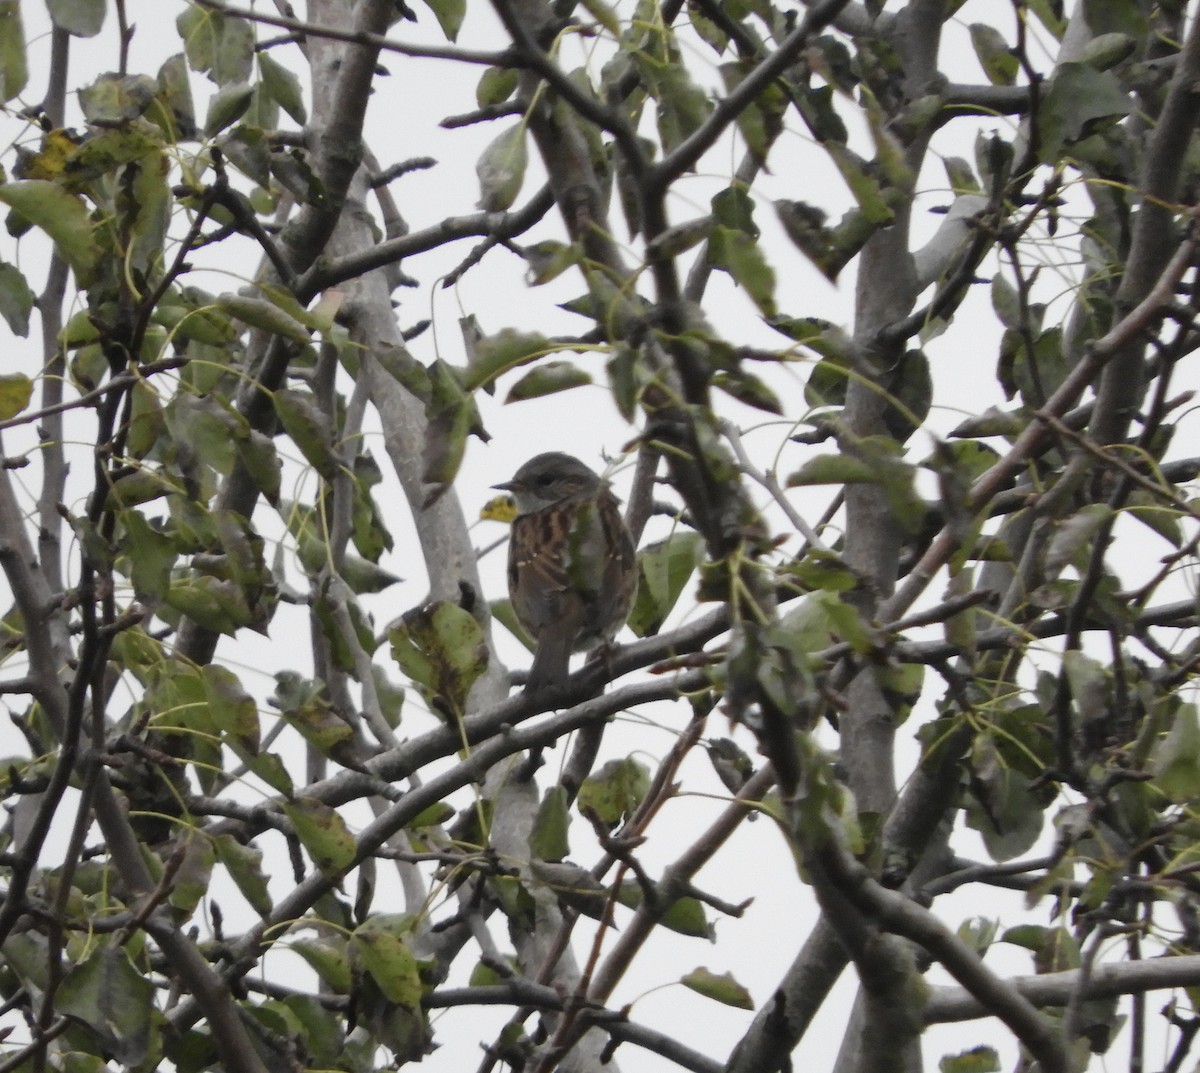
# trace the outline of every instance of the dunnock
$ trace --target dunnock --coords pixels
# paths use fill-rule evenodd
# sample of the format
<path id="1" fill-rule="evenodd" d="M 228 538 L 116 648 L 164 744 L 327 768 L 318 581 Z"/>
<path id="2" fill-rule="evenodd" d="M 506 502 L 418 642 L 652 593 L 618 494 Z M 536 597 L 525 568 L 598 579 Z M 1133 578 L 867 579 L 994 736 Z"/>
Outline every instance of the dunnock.
<path id="1" fill-rule="evenodd" d="M 521 466 L 512 480 L 493 486 L 513 493 L 518 513 L 511 526 L 508 568 L 509 594 L 516 618 L 538 645 L 526 687 L 531 692 L 566 681 L 571 652 L 588 650 L 611 642 L 629 614 L 636 592 L 638 572 L 633 541 L 608 484 L 579 460 L 561 452 L 539 454 Z"/>

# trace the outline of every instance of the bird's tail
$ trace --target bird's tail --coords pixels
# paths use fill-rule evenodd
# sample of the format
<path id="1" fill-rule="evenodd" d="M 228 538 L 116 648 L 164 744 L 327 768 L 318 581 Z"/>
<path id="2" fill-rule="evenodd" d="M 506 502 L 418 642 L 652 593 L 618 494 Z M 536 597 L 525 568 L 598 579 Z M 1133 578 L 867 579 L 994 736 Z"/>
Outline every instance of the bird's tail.
<path id="1" fill-rule="evenodd" d="M 539 640 L 527 681 L 526 692 L 534 694 L 549 686 L 558 688 L 564 685 L 569 673 L 569 667 L 573 638 L 573 632 L 567 629 L 551 629 L 543 631 Z"/>

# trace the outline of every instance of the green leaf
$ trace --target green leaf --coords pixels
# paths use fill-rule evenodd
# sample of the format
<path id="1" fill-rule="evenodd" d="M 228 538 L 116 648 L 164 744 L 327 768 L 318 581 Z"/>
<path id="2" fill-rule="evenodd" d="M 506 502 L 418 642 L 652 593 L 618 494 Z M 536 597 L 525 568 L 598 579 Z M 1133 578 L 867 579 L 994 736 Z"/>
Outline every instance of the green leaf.
<path id="1" fill-rule="evenodd" d="M 539 808 L 529 839 L 529 847 L 531 855 L 545 861 L 560 861 L 569 854 L 568 830 L 570 822 L 567 793 L 563 786 L 555 786 L 548 789 Z"/>
<path id="2" fill-rule="evenodd" d="M 753 218 L 756 205 L 743 184 L 736 183 L 731 186 L 718 192 L 711 200 L 712 214 L 716 222 L 723 227 L 745 233 L 753 239 L 758 239 L 760 230 Z"/>
<path id="3" fill-rule="evenodd" d="M 481 108 L 502 103 L 514 93 L 519 83 L 519 72 L 514 68 L 487 67 L 481 76 L 476 88 L 476 104 Z"/>
<path id="4" fill-rule="evenodd" d="M 215 308 L 215 298 L 195 288 L 188 287 L 177 293 L 169 293 L 154 311 L 154 321 L 184 338 L 219 348 L 226 348 L 238 338 L 238 331 L 228 317 Z M 80 325 L 81 330 L 86 330 L 86 325 Z"/>
<path id="5" fill-rule="evenodd" d="M 1088 41 L 1080 56 L 1080 61 L 1100 71 L 1110 70 L 1131 56 L 1137 49 L 1138 43 L 1134 36 L 1126 33 L 1114 32 L 1100 34 Z"/>
<path id="6" fill-rule="evenodd" d="M 8 325 L 13 334 L 24 338 L 28 337 L 29 327 L 29 315 L 36 297 L 27 282 L 23 274 L 13 265 L 0 261 L 0 315 Z"/>
<path id="7" fill-rule="evenodd" d="M 492 335 L 474 338 L 469 347 L 470 363 L 463 387 L 468 391 L 488 386 L 501 374 L 552 352 L 557 348 L 547 337 L 539 333 L 525 332 L 510 328 L 506 328 Z"/>
<path id="8" fill-rule="evenodd" d="M 1089 30 L 1094 34 L 1122 33 L 1140 37 L 1148 32 L 1149 24 L 1146 13 L 1141 10 L 1136 0 L 1082 0 L 1083 13 Z"/>
<path id="9" fill-rule="evenodd" d="M 253 26 L 245 19 L 235 16 L 229 16 L 192 4 L 177 20 L 177 27 L 183 40 L 188 61 L 195 70 L 207 73 L 210 79 L 219 86 L 248 81 L 252 72 L 256 41 Z"/>
<path id="10" fill-rule="evenodd" d="M 256 756 L 246 756 L 242 758 L 251 772 L 277 793 L 290 796 L 294 789 L 293 781 L 280 757 L 273 753 L 262 753 Z"/>
<path id="11" fill-rule="evenodd" d="M 676 224 L 659 233 L 647 246 L 647 260 L 652 262 L 678 257 L 703 241 L 711 234 L 714 226 L 713 216 L 705 216 Z"/>
<path id="12" fill-rule="evenodd" d="M 230 833 L 222 833 L 215 836 L 214 842 L 217 856 L 250 906 L 261 916 L 266 917 L 272 911 L 273 903 L 268 888 L 266 876 L 262 868 L 263 854 L 256 846 L 242 844 Z"/>
<path id="13" fill-rule="evenodd" d="M 777 82 L 771 82 L 760 90 L 750 105 L 739 112 L 737 119 L 738 128 L 749 150 L 760 163 L 765 161 L 772 145 L 783 129 L 783 118 L 789 103 L 789 97 Z M 754 64 L 747 60 L 740 60 L 735 63 L 722 64 L 719 69 L 727 91 L 733 91 L 753 69 Z M 810 128 L 817 127 L 816 123 L 810 123 Z"/>
<path id="14" fill-rule="evenodd" d="M 166 595 L 166 605 L 191 618 L 199 627 L 232 636 L 241 628 L 249 626 L 255 619 L 240 588 L 233 583 L 207 575 L 174 579 Z"/>
<path id="15" fill-rule="evenodd" d="M 66 1051 L 60 1055 L 58 1067 L 61 1073 L 108 1073 L 109 1067 L 104 1058 L 100 1056 L 79 1051 Z"/>
<path id="16" fill-rule="evenodd" d="M 475 987 L 502 986 L 506 978 L 493 967 L 481 961 L 474 966 L 468 980 L 468 986 Z M 516 969 L 519 967 L 514 963 L 511 968 Z"/>
<path id="17" fill-rule="evenodd" d="M 995 85 L 1013 85 L 1020 68 L 1018 59 L 1003 36 L 995 27 L 986 24 L 974 23 L 969 28 L 971 40 L 977 57 L 990 82 Z"/>
<path id="18" fill-rule="evenodd" d="M 522 187 L 528 160 L 525 123 L 518 122 L 495 138 L 484 151 L 476 165 L 481 193 L 479 207 L 485 211 L 496 212 L 507 210 L 515 201 Z"/>
<path id="19" fill-rule="evenodd" d="M 1145 489 L 1136 489 L 1128 496 L 1127 512 L 1152 531 L 1156 533 L 1177 549 L 1183 547 L 1184 533 L 1180 523 L 1180 514 L 1176 508 L 1165 505 L 1159 497 Z"/>
<path id="20" fill-rule="evenodd" d="M 178 456 L 187 460 L 186 474 L 193 479 L 202 479 L 205 475 L 203 466 L 223 475 L 230 473 L 236 453 L 234 439 L 240 427 L 236 415 L 223 407 L 218 399 L 210 394 L 202 395 L 178 391 L 163 410 L 163 418 L 171 438 L 176 441 L 175 450 Z"/>
<path id="21" fill-rule="evenodd" d="M 291 822 L 297 836 L 319 870 L 330 878 L 337 878 L 352 866 L 357 850 L 357 843 L 340 814 L 322 801 L 309 797 L 300 797 L 282 804 L 283 810 Z"/>
<path id="22" fill-rule="evenodd" d="M 1020 330 L 1022 321 L 1018 292 L 1000 271 L 993 276 L 991 291 L 992 306 L 1000 322 L 1004 327 L 1015 331 Z"/>
<path id="23" fill-rule="evenodd" d="M 779 199 L 774 204 L 776 213 L 788 236 L 793 242 L 831 282 L 836 282 L 841 271 L 875 233 L 891 221 L 889 216 L 874 222 L 862 209 L 853 208 L 846 213 L 835 228 L 827 227 L 825 211 L 800 200 Z"/>
<path id="24" fill-rule="evenodd" d="M 486 642 L 479 624 L 469 612 L 447 600 L 424 605 L 405 614 L 400 625 L 389 632 L 392 656 L 439 712 L 460 716 L 465 713 L 467 697 L 473 684 L 487 667 L 489 657 Z"/>
<path id="25" fill-rule="evenodd" d="M 379 914 L 371 917 L 353 931 L 350 940 L 351 954 L 375 981 L 387 999 L 407 1009 L 415 1009 L 419 1007 L 424 988 L 420 978 L 420 963 L 412 952 L 407 939 L 412 930 L 411 917 L 394 914 Z"/>
<path id="26" fill-rule="evenodd" d="M 220 18 L 220 38 L 209 73 L 218 86 L 225 87 L 231 84 L 249 82 L 252 75 L 256 46 L 256 36 L 253 24 L 245 18 L 223 14 Z"/>
<path id="27" fill-rule="evenodd" d="M 886 197 L 880 179 L 862 158 L 847 147 L 835 142 L 826 144 L 826 149 L 848 186 L 864 215 L 866 222 L 880 226 L 887 226 L 894 218 L 894 212 Z"/>
<path id="28" fill-rule="evenodd" d="M 155 987 L 150 979 L 134 967 L 124 949 L 106 944 L 96 949 L 84 960 L 68 970 L 55 996 L 55 1009 L 58 1014 L 67 1016 L 87 1027 L 116 1061 L 126 1066 L 137 1066 L 148 1054 Z"/>
<path id="29" fill-rule="evenodd" d="M 323 685 L 306 680 L 294 672 L 284 671 L 276 674 L 276 688 L 272 701 L 292 726 L 296 727 L 309 743 L 324 756 L 336 758 L 336 754 L 354 741 L 354 729 L 334 708 Z"/>
<path id="30" fill-rule="evenodd" d="M 227 668 L 216 664 L 205 664 L 200 671 L 204 683 L 205 695 L 214 724 L 234 742 L 252 754 L 258 751 L 260 732 L 257 707 L 253 698 L 244 688 L 235 674 Z"/>
<path id="31" fill-rule="evenodd" d="M 276 131 L 281 125 L 281 110 L 278 103 L 268 91 L 261 77 L 252 87 L 252 97 L 250 106 L 242 117 L 245 124 L 263 131 Z M 273 196 L 269 196 L 266 189 L 252 192 L 254 198 L 261 199 L 256 203 L 263 207 L 255 210 L 268 214 L 273 211 L 276 203 Z M 276 154 L 277 158 L 283 154 Z"/>
<path id="32" fill-rule="evenodd" d="M 466 13 L 467 0 L 425 0 L 426 5 L 433 13 L 439 24 L 445 37 L 452 42 L 456 40 Z"/>
<path id="33" fill-rule="evenodd" d="M 797 471 L 788 477 L 786 483 L 788 487 L 828 484 L 872 483 L 875 479 L 875 473 L 869 465 L 861 460 L 847 455 L 822 455 L 809 460 Z"/>
<path id="34" fill-rule="evenodd" d="M 215 854 L 211 840 L 206 836 L 193 832 L 184 841 L 182 855 L 168 895 L 168 902 L 183 918 L 189 918 L 209 890 Z"/>
<path id="35" fill-rule="evenodd" d="M 939 1060 L 939 1073 L 998 1073 L 1002 1068 L 998 1054 L 993 1047 L 983 1045 L 979 1045 L 954 1055 L 946 1055 Z"/>
<path id="36" fill-rule="evenodd" d="M 35 932 L 23 932 L 17 929 L 5 942 L 5 957 L 6 967 L 10 968 L 20 981 L 31 983 L 38 989 L 46 989 L 48 978 L 48 942 L 45 937 Z"/>
<path id="37" fill-rule="evenodd" d="M 105 500 L 105 509 L 125 508 L 147 503 L 179 490 L 163 473 L 156 469 L 146 467 L 122 475 L 108 488 Z"/>
<path id="38" fill-rule="evenodd" d="M 268 503 L 274 506 L 278 504 L 281 485 L 282 465 L 272 438 L 255 430 L 249 430 L 246 436 L 235 438 L 235 444 L 239 458 L 248 473 Z"/>
<path id="39" fill-rule="evenodd" d="M 693 991 L 727 1005 L 744 1010 L 754 1010 L 754 1003 L 747 989 L 743 986 L 729 973 L 718 975 L 703 967 L 699 967 L 681 978 L 681 983 Z"/>
<path id="40" fill-rule="evenodd" d="M 977 742 L 973 760 L 975 775 L 966 802 L 967 824 L 979 832 L 990 855 L 996 862 L 1011 860 L 1029 851 L 1040 836 L 1044 823 L 1043 807 L 1033 790 L 1030 778 L 1007 763 L 989 736 Z"/>
<path id="41" fill-rule="evenodd" d="M 165 61 L 159 69 L 156 79 L 158 87 L 157 98 L 158 108 L 150 111 L 149 118 L 155 121 L 170 142 L 194 136 L 196 131 L 195 112 L 188 76 L 186 57 L 182 54 L 176 54 Z"/>
<path id="42" fill-rule="evenodd" d="M 531 286 L 540 286 L 556 278 L 569 268 L 578 264 L 582 257 L 582 251 L 579 245 L 574 243 L 567 244 L 553 240 L 545 240 L 520 249 L 521 254 L 529 266 L 526 275 L 526 281 Z"/>
<path id="43" fill-rule="evenodd" d="M 784 411 L 782 402 L 777 395 L 763 380 L 743 369 L 716 370 L 711 379 L 712 386 L 721 390 L 745 405 L 770 413 L 782 415 Z"/>
<path id="44" fill-rule="evenodd" d="M 151 151 L 141 154 L 122 177 L 129 185 L 130 196 L 128 208 L 122 215 L 122 222 L 127 229 L 130 244 L 127 256 L 130 267 L 147 279 L 161 278 L 164 259 L 164 248 L 173 202 L 168 183 L 169 163 L 165 153 L 156 147 Z M 154 332 L 147 332 L 146 347 L 155 346 Z M 166 333 L 160 330 L 161 345 L 165 347 Z M 155 352 L 146 356 L 152 361 L 161 355 Z"/>
<path id="45" fill-rule="evenodd" d="M 81 285 L 88 285 L 102 253 L 94 237 L 90 215 L 82 199 L 68 192 L 56 183 L 42 180 L 25 180 L 0 185 L 0 202 L 9 206 L 24 220 L 46 232 L 54 242 L 58 252 L 70 266 Z M 0 30 L 3 25 L 3 18 L 0 12 Z"/>
<path id="46" fill-rule="evenodd" d="M 1038 115 L 1039 140 L 1039 155 L 1043 164 L 1057 160 L 1063 148 L 1128 115 L 1133 111 L 1133 103 L 1112 72 L 1101 72 L 1086 63 L 1068 63 L 1059 64 L 1055 77 L 1048 83 Z"/>
<path id="47" fill-rule="evenodd" d="M 668 153 L 698 129 L 711 113 L 713 105 L 706 92 L 692 80 L 687 68 L 676 56 L 650 56 L 646 51 L 638 50 L 633 55 L 649 91 L 657 102 L 656 115 L 658 132 L 664 151 Z M 663 30 L 663 37 L 674 37 Z"/>
<path id="48" fill-rule="evenodd" d="M 1038 408 L 1058 388 L 1070 370 L 1070 362 L 1064 348 L 1062 326 L 1055 324 L 1036 336 L 1032 355 L 1028 350 L 1023 333 L 1007 329 L 1002 336 L 997 376 L 1008 397 L 1012 399 L 1014 392 L 1019 392 L 1024 403 L 1031 408 Z"/>
<path id="49" fill-rule="evenodd" d="M 716 225 L 709 237 L 707 250 L 709 263 L 714 267 L 726 272 L 746 291 L 764 316 L 771 317 L 776 313 L 774 298 L 775 276 L 774 270 L 766 261 L 759 243 L 747 232 Z"/>
<path id="50" fill-rule="evenodd" d="M 1029 0 L 1029 10 L 1036 14 L 1043 26 L 1055 41 L 1061 41 L 1065 33 L 1066 27 L 1066 22 L 1062 5 L 1058 0 Z"/>
<path id="51" fill-rule="evenodd" d="M 1055 971 L 1065 971 L 1078 968 L 1082 962 L 1078 942 L 1066 928 L 1025 924 L 1006 929 L 999 941 L 1027 949 L 1034 953 L 1035 966 L 1039 974 Z"/>
<path id="52" fill-rule="evenodd" d="M 957 194 L 965 194 L 978 193 L 982 190 L 969 163 L 963 158 L 956 156 L 945 156 L 943 163 L 951 189 Z"/>
<path id="53" fill-rule="evenodd" d="M 0 0 L 0 101 L 5 103 L 21 93 L 28 81 L 28 72 L 25 41 L 20 11 L 20 0 Z"/>
<path id="54" fill-rule="evenodd" d="M 1154 775 L 1154 784 L 1169 800 L 1182 804 L 1194 801 L 1200 794 L 1200 725 L 1195 704 L 1183 704 L 1175 714 L 1167 734 L 1159 741 L 1154 750 L 1151 769 Z"/>
<path id="55" fill-rule="evenodd" d="M 723 54 L 728 45 L 729 35 L 714 22 L 699 12 L 695 5 L 688 5 L 688 14 L 692 27 L 699 36 L 719 55 Z"/>
<path id="56" fill-rule="evenodd" d="M 814 317 L 794 318 L 780 315 L 767 320 L 770 326 L 784 335 L 810 349 L 823 358 L 837 361 L 844 365 L 851 365 L 856 353 L 855 345 L 843 329 L 829 321 Z"/>
<path id="57" fill-rule="evenodd" d="M 219 310 L 250 326 L 282 337 L 302 346 L 312 345 L 312 338 L 308 328 L 275 301 L 240 294 L 224 293 L 216 297 L 215 304 Z"/>
<path id="58" fill-rule="evenodd" d="M 170 585 L 170 573 L 178 554 L 173 540 L 159 529 L 154 527 L 142 514 L 134 510 L 124 510 L 118 515 L 123 531 L 117 540 L 128 561 L 128 571 L 138 598 L 154 603 L 163 598 Z"/>
<path id="59" fill-rule="evenodd" d="M 0 421 L 8 420 L 18 415 L 27 407 L 32 396 L 33 384 L 29 377 L 19 373 L 12 374 L 0 374 Z"/>
<path id="60" fill-rule="evenodd" d="M 253 89 L 248 83 L 235 82 L 222 86 L 210 99 L 204 126 L 204 133 L 211 138 L 236 122 L 247 112 L 253 97 Z"/>
<path id="61" fill-rule="evenodd" d="M 104 74 L 90 85 L 80 90 L 78 95 L 81 108 L 87 121 L 97 126 L 116 128 L 124 126 L 143 115 L 154 101 L 159 91 L 159 86 L 155 79 L 145 75 L 122 76 L 113 74 Z"/>
<path id="62" fill-rule="evenodd" d="M 375 563 L 352 554 L 346 554 L 343 560 L 341 571 L 342 577 L 353 593 L 358 595 L 381 592 L 404 579 Z"/>
<path id="63" fill-rule="evenodd" d="M 920 696 L 924 682 L 924 665 L 909 663 L 881 663 L 874 666 L 874 676 L 892 713 L 895 725 L 900 725 L 907 719 Z"/>
<path id="64" fill-rule="evenodd" d="M 1110 682 L 1107 671 L 1102 664 L 1078 650 L 1070 650 L 1063 654 L 1063 667 L 1077 711 L 1084 722 L 1095 725 L 1111 712 Z"/>
<path id="65" fill-rule="evenodd" d="M 1048 580 L 1058 576 L 1066 566 L 1071 565 L 1079 554 L 1089 547 L 1095 534 L 1112 516 L 1112 510 L 1107 504 L 1093 503 L 1085 506 L 1056 526 L 1045 555 L 1044 570 Z"/>
<path id="66" fill-rule="evenodd" d="M 544 396 L 591 384 L 593 380 L 589 373 L 568 362 L 562 361 L 548 361 L 540 364 L 516 382 L 509 391 L 505 399 L 505 404 Z"/>
<path id="67" fill-rule="evenodd" d="M 974 951 L 981 956 L 985 954 L 997 935 L 999 924 L 999 920 L 980 917 L 975 917 L 962 922 L 956 931 L 956 935 L 961 939 Z"/>
<path id="68" fill-rule="evenodd" d="M 660 923 L 669 930 L 683 935 L 715 941 L 715 932 L 708 920 L 702 903 L 696 897 L 687 896 L 675 899 L 661 916 Z"/>
<path id="69" fill-rule="evenodd" d="M 288 114 L 297 123 L 303 126 L 307 121 L 307 113 L 303 98 L 300 81 L 296 74 L 272 58 L 269 53 L 263 51 L 258 53 L 259 70 L 263 85 L 268 93 Z"/>
<path id="70" fill-rule="evenodd" d="M 640 638 L 658 633 L 703 556 L 704 540 L 698 533 L 678 532 L 662 541 L 649 545 L 638 553 L 639 583 L 636 599 L 628 621 L 630 627 Z"/>
<path id="71" fill-rule="evenodd" d="M 292 942 L 289 948 L 306 960 L 327 987 L 337 994 L 348 994 L 352 986 L 352 978 L 348 948 L 344 940 L 332 936 L 314 940 L 303 939 Z"/>
<path id="72" fill-rule="evenodd" d="M 858 654 L 865 654 L 871 651 L 873 644 L 871 632 L 855 607 L 841 597 L 839 593 L 829 590 L 818 590 L 807 597 L 802 606 L 806 612 L 815 613 L 824 623 L 834 640 L 848 643 Z"/>
<path id="73" fill-rule="evenodd" d="M 108 0 L 47 0 L 47 9 L 55 25 L 75 36 L 89 38 L 99 33 L 104 23 Z"/>
<path id="74" fill-rule="evenodd" d="M 848 568 L 839 555 L 820 549 L 812 549 L 799 561 L 789 565 L 788 573 L 794 575 L 803 589 L 823 589 L 836 592 L 849 591 L 858 585 L 857 575 Z"/>
<path id="75" fill-rule="evenodd" d="M 582 0 L 582 7 L 602 26 L 615 38 L 620 36 L 620 23 L 616 12 L 603 0 Z"/>
<path id="76" fill-rule="evenodd" d="M 640 349 L 622 344 L 615 346 L 606 364 L 606 370 L 614 401 L 620 414 L 627 422 L 633 422 L 641 392 L 650 379 Z"/>
<path id="77" fill-rule="evenodd" d="M 280 389 L 273 394 L 272 399 L 276 413 L 284 429 L 294 442 L 310 465 L 326 480 L 331 481 L 336 477 L 342 465 L 332 447 L 332 434 L 328 416 L 319 406 L 314 395 L 290 389 Z"/>
<path id="78" fill-rule="evenodd" d="M 649 790 L 650 774 L 645 765 L 631 757 L 609 761 L 582 782 L 578 793 L 577 807 L 582 814 L 592 814 L 611 829 L 633 814 Z"/>
<path id="79" fill-rule="evenodd" d="M 601 884 L 588 870 L 569 862 L 548 862 L 535 858 L 530 861 L 530 870 L 535 879 L 548 887 L 563 904 L 593 919 L 601 919 L 611 899 L 609 888 Z"/>
<path id="80" fill-rule="evenodd" d="M 337 608 L 323 591 L 313 600 L 313 610 L 322 630 L 331 643 L 331 654 L 334 665 L 340 670 L 352 673 L 355 668 L 355 652 L 359 649 L 368 654 L 373 653 L 376 646 L 375 639 L 368 620 L 357 602 L 348 602 L 344 609 L 349 618 L 349 624 L 345 623 L 342 615 L 337 613 Z M 350 632 L 344 633 L 347 624 Z"/>
<path id="81" fill-rule="evenodd" d="M 433 487 L 424 505 L 428 507 L 451 485 L 458 473 L 465 452 L 467 436 L 473 434 L 485 442 L 490 438 L 483 426 L 475 400 L 463 387 L 455 370 L 439 358 L 429 367 L 430 397 L 426 410 L 428 420 L 423 458 L 422 480 Z"/>
<path id="82" fill-rule="evenodd" d="M 443 825 L 453 819 L 457 813 L 454 807 L 445 802 L 437 802 L 424 809 L 410 820 L 406 825 L 406 829 L 415 830 Z"/>

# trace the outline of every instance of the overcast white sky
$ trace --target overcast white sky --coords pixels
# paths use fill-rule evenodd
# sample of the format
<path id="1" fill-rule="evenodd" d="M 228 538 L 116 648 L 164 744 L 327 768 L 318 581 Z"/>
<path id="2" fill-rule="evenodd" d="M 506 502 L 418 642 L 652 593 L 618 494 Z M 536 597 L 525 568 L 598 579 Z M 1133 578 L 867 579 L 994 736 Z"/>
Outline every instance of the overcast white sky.
<path id="1" fill-rule="evenodd" d="M 667 984 L 697 965 L 734 973 L 762 1004 L 786 967 L 811 921 L 811 895 L 794 873 L 773 863 L 787 850 L 768 821 L 749 825 L 701 877 L 700 883 L 729 901 L 757 899 L 746 919 L 719 921 L 717 947 L 665 933 L 653 939 L 615 1000 L 633 1002 L 636 1020 L 666 1026 L 686 1024 L 685 1042 L 715 1056 L 725 1056 L 744 1030 L 748 1017 Z M 473 162 L 500 128 L 487 125 L 445 132 L 436 125 L 443 116 L 472 110 L 478 69 L 385 56 L 390 77 L 379 79 L 368 122 L 368 141 L 383 166 L 411 157 L 433 155 L 438 167 L 402 178 L 393 189 L 413 231 L 474 208 L 478 195 Z M 432 316 L 434 328 L 413 345 L 418 358 L 463 360 L 458 317 L 471 313 L 488 333 L 510 325 L 551 333 L 579 331 L 583 322 L 553 306 L 576 296 L 581 285 L 570 273 L 536 292 L 526 289 L 516 257 L 498 249 L 451 290 L 433 285 L 471 249 L 469 242 L 404 265 L 421 287 L 397 292 L 401 325 Z M 504 381 L 495 399 L 480 401 L 491 444 L 471 443 L 459 488 L 469 517 L 489 496 L 488 486 L 510 476 L 520 462 L 541 449 L 567 449 L 599 469 L 602 454 L 617 454 L 631 434 L 601 386 L 570 395 L 503 407 Z M 945 431 L 961 417 L 994 401 L 995 326 L 985 292 L 978 288 L 949 332 L 929 347 L 937 390 L 934 426 Z M 854 268 L 832 286 L 782 237 L 767 205 L 756 218 L 769 234 L 781 309 L 795 316 L 816 315 L 851 326 Z M 793 121 L 786 151 L 773 161 L 765 192 L 823 204 L 835 219 L 848 200 L 820 152 L 799 134 Z M 180 49 L 173 18 L 184 6 L 180 0 L 127 0 L 129 19 L 137 25 L 129 69 L 153 73 L 166 56 Z M 479 1046 L 507 1016 L 503 1009 L 446 1013 L 458 1026 L 451 1035 L 438 1029 L 443 1047 L 422 1066 L 432 1071 L 474 1069 Z M 952 79 L 983 81 L 965 31 L 970 21 L 992 19 L 1011 34 L 1012 8 L 994 0 L 969 0 L 950 26 L 943 54 Z M 782 338 L 762 324 L 751 304 L 722 278 L 716 278 L 707 312 L 715 324 L 733 340 L 778 348 Z M 651 867 L 665 865 L 721 804 L 692 797 L 668 805 L 645 852 Z M 795 1057 L 797 1068 L 829 1069 L 854 989 L 848 977 Z M 676 222 L 706 212 L 711 194 L 726 182 L 738 159 L 728 148 L 723 166 L 713 154 L 701 175 L 684 183 L 672 209 Z M 671 709 L 652 715 L 664 724 L 610 735 L 609 750 L 615 756 L 640 747 L 649 759 L 663 754 L 687 715 Z M 1000 1046 L 1008 1067 L 1016 1054 L 995 1026 L 969 1025 L 932 1031 L 925 1046 L 930 1070 L 942 1053 L 985 1041 Z M 72 88 L 116 66 L 115 27 L 111 20 L 100 37 L 73 49 Z M 46 74 L 45 15 L 39 0 L 22 4 L 30 46 L 31 82 L 24 101 L 39 99 Z M 421 600 L 420 565 L 399 551 L 388 566 L 408 579 L 379 602 L 377 613 L 384 620 Z M 494 48 L 500 39 L 488 5 L 473 2 L 459 44 Z M 0 236 L 0 257 L 20 264 L 37 291 L 43 274 L 37 242 Z M 224 261 L 195 281 L 212 292 L 237 289 L 255 266 Z M 41 360 L 36 340 L 4 339 L 5 367 L 35 373 Z M 421 21 L 395 26 L 393 36 L 410 41 L 441 39 L 428 10 L 414 2 Z M 1006 910 L 965 895 L 939 903 L 947 919 Z M 277 658 L 241 639 L 221 649 L 231 661 L 267 667 Z M 948 202 L 944 174 L 936 167 L 922 177 L 922 208 Z M 652 1073 L 664 1064 L 628 1046 L 618 1054 L 626 1073 Z M 777 372 L 775 380 L 799 409 L 805 370 Z M 1028 954 L 997 947 L 988 962 L 1030 972 Z M 787 432 L 777 423 L 748 438 L 759 451 L 771 451 Z M 503 593 L 502 552 L 485 561 L 490 597 Z M 266 958 L 267 972 L 295 972 L 294 958 L 280 951 Z M 274 55 L 305 76 L 299 50 L 291 45 Z M 484 545 L 504 535 L 496 523 L 479 523 L 477 544 Z M 941 217 L 918 212 L 918 233 L 931 234 Z M 8 136 L 28 143 L 30 131 L 8 116 Z M 716 76 L 714 53 L 699 47 L 693 55 Z M 757 426 L 764 415 L 734 407 L 736 419 Z M 549 221 L 527 239 L 558 236 L 557 221 Z M 947 150 L 972 158 L 973 134 Z M 403 550 L 406 524 L 392 511 L 393 530 Z M 203 115 L 208 85 L 196 80 L 197 109 Z M 525 658 L 518 646 L 505 642 L 504 653 L 514 664 Z M 700 783 L 720 792 L 710 775 L 695 771 Z M 237 894 L 221 897 L 228 921 Z M 296 615 L 295 637 L 307 637 L 307 625 Z M 537 173 L 531 171 L 525 192 L 537 189 Z M 810 499 L 802 507 L 810 517 L 820 512 Z M 781 938 L 773 933 L 776 921 L 788 921 Z M 911 763 L 916 751 L 909 744 L 901 763 Z M 709 733 L 726 733 L 714 716 Z M 274 892 L 286 889 L 286 869 Z M 1003 118 L 982 126 L 1009 127 Z"/>

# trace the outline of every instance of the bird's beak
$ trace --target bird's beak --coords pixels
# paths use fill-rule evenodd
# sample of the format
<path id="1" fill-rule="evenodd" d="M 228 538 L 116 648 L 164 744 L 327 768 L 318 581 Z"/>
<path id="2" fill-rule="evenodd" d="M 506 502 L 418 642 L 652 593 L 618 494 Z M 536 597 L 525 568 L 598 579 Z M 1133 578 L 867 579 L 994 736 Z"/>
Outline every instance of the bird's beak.
<path id="1" fill-rule="evenodd" d="M 510 492 L 514 491 L 517 486 L 517 482 L 514 479 L 509 481 L 496 484 L 489 486 L 494 489 Z"/>

